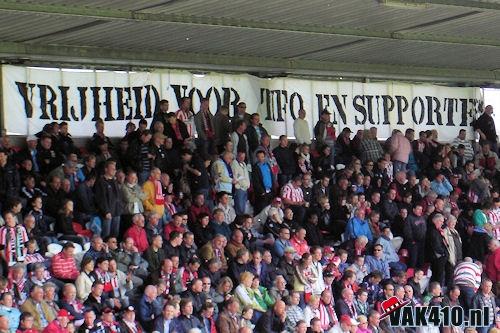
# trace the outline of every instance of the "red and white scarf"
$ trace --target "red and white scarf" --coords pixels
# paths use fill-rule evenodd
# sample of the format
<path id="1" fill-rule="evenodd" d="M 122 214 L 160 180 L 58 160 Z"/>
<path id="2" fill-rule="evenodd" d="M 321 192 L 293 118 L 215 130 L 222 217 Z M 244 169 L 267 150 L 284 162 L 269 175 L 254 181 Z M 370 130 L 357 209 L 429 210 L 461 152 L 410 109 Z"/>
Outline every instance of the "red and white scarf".
<path id="1" fill-rule="evenodd" d="M 332 305 L 330 304 L 325 304 L 321 300 L 319 307 L 319 318 L 321 322 L 321 325 L 322 329 L 326 331 L 332 328 L 332 327 L 338 323 L 338 318 L 334 309 Z"/>
<path id="2" fill-rule="evenodd" d="M 165 200 L 163 194 L 161 182 L 157 180 L 150 178 L 150 179 L 153 183 L 155 187 L 155 204 L 158 205 L 164 205 Z"/>

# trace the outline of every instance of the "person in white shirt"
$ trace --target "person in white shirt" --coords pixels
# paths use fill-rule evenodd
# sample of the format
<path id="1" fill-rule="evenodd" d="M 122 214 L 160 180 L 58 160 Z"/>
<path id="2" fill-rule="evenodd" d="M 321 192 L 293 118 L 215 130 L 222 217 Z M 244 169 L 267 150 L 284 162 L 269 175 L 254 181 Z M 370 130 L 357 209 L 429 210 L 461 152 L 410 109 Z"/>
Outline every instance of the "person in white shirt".
<path id="1" fill-rule="evenodd" d="M 305 120 L 306 115 L 306 111 L 303 109 L 301 109 L 297 112 L 299 113 L 299 117 L 295 120 L 293 125 L 294 131 L 294 135 L 296 139 L 296 143 L 300 145 L 301 144 L 311 144 L 311 134 L 309 125 L 306 119 Z"/>

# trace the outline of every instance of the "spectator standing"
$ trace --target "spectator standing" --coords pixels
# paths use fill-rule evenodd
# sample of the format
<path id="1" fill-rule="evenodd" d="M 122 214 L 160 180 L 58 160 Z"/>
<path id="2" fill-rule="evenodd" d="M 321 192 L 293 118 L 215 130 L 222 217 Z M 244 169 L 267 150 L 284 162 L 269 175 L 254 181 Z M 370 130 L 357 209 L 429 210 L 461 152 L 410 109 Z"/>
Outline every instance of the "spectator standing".
<path id="1" fill-rule="evenodd" d="M 296 118 L 293 125 L 294 131 L 295 140 L 298 145 L 302 144 L 306 144 L 310 145 L 311 143 L 311 135 L 310 128 L 308 122 L 305 118 L 306 118 L 306 112 L 305 110 L 301 108 L 298 112 L 298 118 Z"/>

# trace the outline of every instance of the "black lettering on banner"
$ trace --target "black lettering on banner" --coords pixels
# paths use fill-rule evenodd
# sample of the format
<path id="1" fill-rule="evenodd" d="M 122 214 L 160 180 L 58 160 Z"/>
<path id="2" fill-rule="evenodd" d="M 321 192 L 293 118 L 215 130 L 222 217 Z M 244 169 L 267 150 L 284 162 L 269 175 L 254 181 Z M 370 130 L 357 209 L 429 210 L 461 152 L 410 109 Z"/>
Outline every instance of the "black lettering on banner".
<path id="1" fill-rule="evenodd" d="M 452 98 L 445 98 L 443 108 L 444 106 L 444 111 L 446 111 L 447 116 L 448 120 L 446 124 L 446 126 L 454 126 L 454 118 L 453 120 L 456 102 L 456 99 Z"/>
<path id="2" fill-rule="evenodd" d="M 20 94 L 23 100 L 24 106 L 25 111 L 27 118 L 32 118 L 33 114 L 33 106 L 29 98 L 28 97 L 28 86 L 31 93 L 32 89 L 37 85 L 33 84 L 28 84 L 24 82 L 20 82 L 16 81 L 15 83 Z"/>
<path id="3" fill-rule="evenodd" d="M 392 97 L 388 95 L 383 95 L 382 98 L 383 111 L 383 115 L 384 121 L 383 119 L 383 124 L 386 125 L 390 124 L 389 119 L 389 112 L 392 112 L 394 108 L 394 101 Z M 398 102 L 398 125 L 399 123 L 400 110 L 399 107 L 399 100 Z M 406 109 L 408 106 L 408 104 L 406 100 Z M 380 119 L 379 122 L 380 124 Z"/>
<path id="4" fill-rule="evenodd" d="M 260 94 L 261 100 L 260 98 L 260 103 L 261 105 L 265 103 L 266 115 L 265 120 L 269 120 L 267 121 L 273 120 L 273 116 L 271 108 L 271 94 L 270 90 L 265 88 L 261 88 Z M 234 113 L 236 113 L 236 109 L 235 108 Z"/>
<path id="5" fill-rule="evenodd" d="M 276 107 L 277 114 L 275 117 L 273 111 L 273 120 L 277 121 L 282 122 L 284 121 L 283 114 L 284 112 L 286 114 L 287 105 L 288 101 L 288 94 L 286 90 L 274 90 L 270 93 L 275 94 L 276 98 L 276 102 L 274 106 Z"/>
<path id="6" fill-rule="evenodd" d="M 329 95 L 317 94 L 316 93 L 318 112 L 318 119 L 320 118 L 321 114 L 321 113 L 326 107 L 330 106 L 329 99 Z M 323 103 L 324 100 L 326 100 L 326 104 Z M 345 100 L 344 101 L 345 103 Z"/>
<path id="7" fill-rule="evenodd" d="M 469 118 L 470 117 L 472 118 L 474 114 L 479 113 L 480 109 L 479 108 L 483 109 L 482 108 L 482 102 L 481 102 L 476 99 L 468 99 L 470 105 L 471 105 L 468 109 Z M 465 118 L 465 124 L 467 121 Z M 466 118 L 467 118 L 467 113 L 465 117 Z M 468 125 L 463 125 L 466 126 Z"/>
<path id="8" fill-rule="evenodd" d="M 403 117 L 403 113 L 407 111 L 409 106 L 408 99 L 404 96 L 398 96 L 400 95 L 396 96 L 397 104 L 397 116 L 398 120 L 397 123 L 399 125 L 404 125 Z M 384 124 L 390 124 L 390 123 L 387 117 L 387 122 L 384 122 Z"/>
<path id="9" fill-rule="evenodd" d="M 142 107 L 142 88 L 144 87 L 133 87 L 134 94 L 136 103 L 135 114 L 134 119 L 140 119 L 143 117 L 142 114 L 141 105 Z"/>
<path id="10" fill-rule="evenodd" d="M 363 117 L 361 121 L 359 120 L 358 115 L 355 115 L 355 124 L 357 125 L 361 125 L 365 123 L 366 119 L 366 110 L 363 104 L 364 104 L 364 96 L 360 95 L 356 95 L 353 100 L 353 105 L 356 111 L 358 111 Z M 361 100 L 362 105 L 358 103 L 358 100 Z"/>
<path id="11" fill-rule="evenodd" d="M 116 90 L 116 101 L 117 115 L 116 120 L 124 120 L 125 118 L 124 111 L 124 107 L 123 94 L 124 88 L 118 87 L 114 89 Z M 124 102 L 127 103 L 128 103 L 128 101 Z"/>
<path id="12" fill-rule="evenodd" d="M 222 102 L 221 97 L 219 92 L 216 88 L 212 87 L 211 88 L 210 87 L 205 95 L 203 95 L 203 94 L 200 90 L 196 88 L 192 88 L 189 93 L 189 96 L 193 102 L 193 98 L 195 91 L 199 99 L 200 103 L 203 98 L 210 100 L 213 92 L 215 96 L 216 102 L 216 110 L 218 110 L 222 104 Z"/>
<path id="13" fill-rule="evenodd" d="M 468 106 L 468 99 L 460 99 L 461 107 L 462 121 L 460 124 L 460 126 L 466 126 L 467 122 L 467 118 Z M 465 119 L 465 123 L 464 121 Z"/>
<path id="14" fill-rule="evenodd" d="M 177 102 L 179 109 L 181 104 L 181 99 L 186 96 L 187 86 L 188 85 L 170 85 L 172 88 L 174 92 Z M 182 89 L 182 94 L 181 92 Z"/>
<path id="15" fill-rule="evenodd" d="M 40 94 L 40 107 L 42 114 L 40 119 L 47 119 L 58 120 L 57 113 L 57 107 L 55 104 L 56 94 L 53 88 L 48 85 L 38 85 L 39 90 Z M 51 119 L 47 112 L 47 106 L 50 111 Z M 50 91 L 50 96 L 51 97 L 47 98 L 47 91 Z"/>
<path id="16" fill-rule="evenodd" d="M 437 125 L 442 125 L 442 120 L 441 115 L 439 111 L 440 111 L 441 104 L 438 98 L 431 96 L 426 96 L 427 104 L 428 118 L 427 125 L 436 125 L 433 120 L 433 115 L 434 113 L 436 117 L 436 121 Z"/>
<path id="17" fill-rule="evenodd" d="M 337 112 L 336 113 L 334 111 L 333 118 L 333 123 L 337 125 L 337 119 L 335 115 L 337 113 L 340 117 L 342 121 L 343 124 L 347 124 L 346 113 L 345 108 L 346 110 L 346 101 L 347 95 L 342 95 L 342 103 L 338 95 L 331 95 L 331 96 L 336 107 Z"/>
<path id="18" fill-rule="evenodd" d="M 93 109 L 94 115 L 92 119 L 92 121 L 95 121 L 101 118 L 100 111 L 100 104 L 101 106 L 99 92 L 101 88 L 102 87 L 90 87 L 91 90 L 93 95 Z"/>
<path id="19" fill-rule="evenodd" d="M 297 119 L 296 118 L 295 113 L 295 109 L 294 105 L 295 101 L 293 101 L 297 98 L 299 105 L 297 110 L 299 110 L 303 108 L 303 99 L 301 95 L 295 92 L 290 96 L 289 109 L 290 107 L 290 114 L 293 120 Z"/>
<path id="20" fill-rule="evenodd" d="M 70 121 L 69 115 L 68 102 L 68 93 L 69 87 L 65 86 L 58 86 L 61 96 L 61 106 L 62 106 L 61 110 L 62 114 L 61 115 L 60 120 L 65 121 Z"/>
<path id="21" fill-rule="evenodd" d="M 423 122 L 424 118 L 425 107 L 424 100 L 420 97 L 415 97 L 412 102 L 412 116 L 413 120 L 416 125 L 420 125 Z M 420 103 L 420 116 L 418 120 L 417 118 L 416 112 L 416 107 L 417 101 L 419 105 Z"/>
<path id="22" fill-rule="evenodd" d="M 86 116 L 87 112 L 87 97 L 86 95 L 87 87 L 78 87 L 78 89 L 80 97 L 80 114 L 81 118 L 79 119 L 83 120 Z M 72 108 L 71 112 L 75 120 L 78 120 L 78 116 L 77 118 L 74 111 L 74 107 L 72 105 L 71 109 Z"/>
<path id="23" fill-rule="evenodd" d="M 365 97 L 367 101 L 366 106 L 367 104 L 367 111 L 368 121 L 369 123 L 374 125 L 375 123 L 373 119 L 373 97 L 375 96 L 369 95 L 365 95 Z"/>
<path id="24" fill-rule="evenodd" d="M 239 93 L 233 88 L 224 87 L 222 88 L 221 88 L 223 92 L 223 98 L 222 105 L 227 106 L 229 109 L 229 115 L 237 113 L 236 112 L 238 102 L 239 104 L 240 98 Z M 234 99 L 231 100 L 231 95 L 234 95 Z M 231 109 L 232 109 L 232 113 L 231 114 Z"/>
<path id="25" fill-rule="evenodd" d="M 146 105 L 145 118 L 151 118 L 155 112 L 159 111 L 159 106 L 160 96 L 158 91 L 154 85 L 147 85 L 146 88 L 146 97 L 145 101 Z M 154 108 L 152 102 L 151 93 L 153 94 L 154 100 Z"/>
<path id="26" fill-rule="evenodd" d="M 112 113 L 111 93 L 112 92 L 114 88 L 112 87 L 103 87 L 103 89 L 105 93 L 105 100 L 103 104 L 105 107 L 106 116 L 104 120 L 107 121 L 111 121 L 115 120 Z"/>

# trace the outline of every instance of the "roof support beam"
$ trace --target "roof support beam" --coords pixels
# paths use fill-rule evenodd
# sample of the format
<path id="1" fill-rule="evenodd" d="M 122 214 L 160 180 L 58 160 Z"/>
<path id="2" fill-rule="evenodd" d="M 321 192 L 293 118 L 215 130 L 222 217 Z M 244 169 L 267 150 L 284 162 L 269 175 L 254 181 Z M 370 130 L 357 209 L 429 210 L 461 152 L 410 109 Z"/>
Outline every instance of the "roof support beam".
<path id="1" fill-rule="evenodd" d="M 71 65 L 81 67 L 86 64 L 90 67 L 108 66 L 143 69 L 148 68 L 171 68 L 232 72 L 252 72 L 277 73 L 328 78 L 340 76 L 390 80 L 445 82 L 462 82 L 474 84 L 495 83 L 500 83 L 500 72 L 481 70 L 472 70 L 426 67 L 419 67 L 392 65 L 330 62 L 295 59 L 293 60 L 273 58 L 232 56 L 209 54 L 200 54 L 173 52 L 160 52 L 136 51 L 95 47 L 84 47 L 55 45 L 0 42 L 0 56 L 4 63 L 43 64 L 51 64 L 58 67 Z"/>
<path id="2" fill-rule="evenodd" d="M 487 1 L 479 0 L 379 0 L 379 2 L 384 3 L 390 5 L 390 4 L 409 5 L 413 4 L 432 5 L 436 5 L 453 6 L 469 8 L 474 9 L 481 9 L 500 10 L 500 3 L 498 2 Z"/>
<path id="3" fill-rule="evenodd" d="M 0 10 L 24 13 L 28 13 L 92 17 L 98 19 L 105 19 L 110 21 L 119 20 L 172 23 L 207 26 L 253 29 L 292 32 L 311 34 L 318 34 L 388 40 L 414 40 L 437 43 L 484 46 L 500 46 L 500 40 L 472 37 L 437 35 L 420 32 L 391 32 L 329 26 L 309 25 L 293 23 L 255 21 L 237 18 L 222 18 L 195 16 L 176 14 L 140 12 L 90 7 L 32 3 L 20 3 L 13 0 L 0 0 Z M 393 0 L 396 1 L 407 2 L 411 0 Z M 432 0 L 436 2 L 443 2 L 447 0 Z M 424 0 L 413 0 L 414 1 L 426 1 Z"/>

